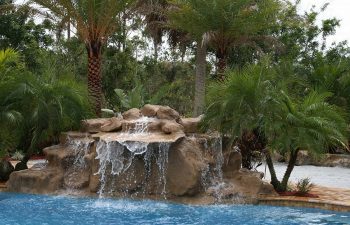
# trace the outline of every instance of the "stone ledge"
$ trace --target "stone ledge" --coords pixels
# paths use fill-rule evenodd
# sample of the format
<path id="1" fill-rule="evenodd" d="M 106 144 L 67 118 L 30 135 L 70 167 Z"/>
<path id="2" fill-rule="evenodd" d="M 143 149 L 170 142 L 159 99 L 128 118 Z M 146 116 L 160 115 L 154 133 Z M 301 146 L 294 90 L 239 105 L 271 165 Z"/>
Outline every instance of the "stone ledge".
<path id="1" fill-rule="evenodd" d="M 338 202 L 327 202 L 320 200 L 305 198 L 304 200 L 302 199 L 296 199 L 285 197 L 263 197 L 258 199 L 258 204 L 261 205 L 283 206 L 290 207 L 299 207 L 316 208 L 325 210 L 329 210 L 343 212 L 350 212 L 350 205 L 342 204 Z"/>

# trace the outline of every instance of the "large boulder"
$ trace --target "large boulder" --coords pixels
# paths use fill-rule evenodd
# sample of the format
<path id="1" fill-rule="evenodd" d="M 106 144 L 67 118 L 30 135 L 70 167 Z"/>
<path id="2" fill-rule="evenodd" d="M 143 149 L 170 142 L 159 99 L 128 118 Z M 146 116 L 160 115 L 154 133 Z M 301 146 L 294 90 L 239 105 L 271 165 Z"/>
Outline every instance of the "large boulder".
<path id="1" fill-rule="evenodd" d="M 176 121 L 180 119 L 180 117 L 179 113 L 175 110 L 168 106 L 160 106 L 158 110 L 157 109 L 156 117 L 159 119 L 172 120 L 176 120 Z"/>
<path id="2" fill-rule="evenodd" d="M 194 141 L 188 138 L 183 138 L 172 146 L 169 152 L 169 158 L 167 172 L 166 176 L 167 182 L 167 192 L 177 196 L 190 195 L 198 194 L 200 192 L 201 184 L 201 180 L 202 172 L 206 166 L 203 155 L 202 157 L 200 146 Z"/>
<path id="3" fill-rule="evenodd" d="M 110 118 L 108 122 L 101 126 L 100 130 L 103 132 L 107 132 L 118 131 L 122 129 L 122 119 L 115 117 L 111 117 L 113 118 Z"/>
<path id="4" fill-rule="evenodd" d="M 90 171 L 86 169 L 80 170 L 77 169 L 73 167 L 71 167 L 65 172 L 64 177 L 63 183 L 64 187 L 71 189 L 82 189 L 88 186 L 89 186 L 90 176 Z"/>
<path id="5" fill-rule="evenodd" d="M 10 176 L 10 178 L 7 183 L 7 190 L 13 192 L 33 193 L 40 194 L 51 194 L 57 191 L 62 188 L 63 180 L 63 175 L 60 171 L 55 168 L 49 167 L 51 168 L 39 169 L 33 168 L 31 169 L 13 172 Z"/>
<path id="6" fill-rule="evenodd" d="M 183 130 L 183 126 L 174 121 L 164 121 L 161 128 L 164 133 L 166 134 L 170 134 L 180 132 L 184 131 Z"/>
<path id="7" fill-rule="evenodd" d="M 179 122 L 184 128 L 184 132 L 187 133 L 198 133 L 199 131 L 199 124 L 202 118 L 202 116 L 198 116 L 200 117 L 192 118 L 181 118 Z"/>
<path id="8" fill-rule="evenodd" d="M 228 151 L 224 153 L 224 163 L 222 168 L 223 172 L 223 176 L 226 178 L 231 178 L 235 177 L 237 173 L 241 168 L 242 161 L 242 157 L 240 153 L 237 151 Z"/>
<path id="9" fill-rule="evenodd" d="M 159 105 L 155 105 L 147 104 L 141 108 L 141 113 L 143 116 L 150 117 L 155 117 L 157 113 L 157 112 L 161 106 Z"/>
<path id="10" fill-rule="evenodd" d="M 81 123 L 81 131 L 83 132 L 96 133 L 102 131 L 100 130 L 102 126 L 110 122 L 110 119 L 108 118 L 96 118 L 98 119 L 94 119 L 82 120 Z"/>
<path id="11" fill-rule="evenodd" d="M 141 117 L 141 113 L 139 109 L 135 108 L 133 108 L 123 113 L 122 115 L 125 120 L 135 120 L 140 118 Z"/>

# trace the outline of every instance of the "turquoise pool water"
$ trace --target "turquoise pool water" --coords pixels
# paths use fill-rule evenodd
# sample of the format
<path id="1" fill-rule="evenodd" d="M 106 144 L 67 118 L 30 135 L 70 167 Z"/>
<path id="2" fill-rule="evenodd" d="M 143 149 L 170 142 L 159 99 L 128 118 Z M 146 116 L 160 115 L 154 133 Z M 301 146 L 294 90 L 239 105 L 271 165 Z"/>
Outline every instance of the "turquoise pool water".
<path id="1" fill-rule="evenodd" d="M 280 207 L 243 205 L 227 205 L 193 206 L 145 200 L 145 201 L 80 198 L 59 196 L 55 197 L 51 196 L 0 193 L 0 225 L 39 225 L 43 224 L 54 225 L 75 224 L 73 225 L 88 224 L 98 225 L 117 224 L 211 224 L 252 224 L 256 225 L 265 224 L 281 224 L 285 225 L 300 224 L 350 224 L 350 213 L 338 213 L 330 211 L 325 211 L 313 209 Z"/>

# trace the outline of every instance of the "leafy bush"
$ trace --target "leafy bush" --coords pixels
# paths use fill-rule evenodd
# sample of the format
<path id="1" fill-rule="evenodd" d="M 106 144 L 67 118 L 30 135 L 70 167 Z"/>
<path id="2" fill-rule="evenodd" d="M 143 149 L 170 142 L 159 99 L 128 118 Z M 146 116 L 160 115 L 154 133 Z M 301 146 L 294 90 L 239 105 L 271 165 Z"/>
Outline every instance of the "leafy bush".
<path id="1" fill-rule="evenodd" d="M 302 178 L 304 179 L 300 179 L 297 183 L 296 188 L 297 188 L 297 192 L 300 194 L 305 194 L 309 193 L 314 186 L 313 182 L 312 184 L 310 178 Z"/>

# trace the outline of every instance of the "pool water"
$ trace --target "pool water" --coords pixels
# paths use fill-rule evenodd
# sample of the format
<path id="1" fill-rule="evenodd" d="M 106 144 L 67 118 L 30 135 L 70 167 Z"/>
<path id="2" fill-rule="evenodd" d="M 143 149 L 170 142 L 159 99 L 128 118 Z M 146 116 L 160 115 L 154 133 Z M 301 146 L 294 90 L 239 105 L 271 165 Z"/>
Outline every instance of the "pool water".
<path id="1" fill-rule="evenodd" d="M 98 225 L 117 224 L 211 224 L 252 224 L 256 225 L 265 224 L 281 224 L 285 225 L 294 224 L 350 224 L 350 213 L 339 213 L 314 209 L 266 206 L 240 205 L 224 205 L 194 206 L 146 200 L 142 201 L 130 200 L 99 199 L 87 198 L 78 198 L 63 196 L 52 196 L 0 193 L 0 224 L 18 225 L 39 225 L 43 224 L 54 225 L 75 224 L 73 225 L 88 224 Z"/>

